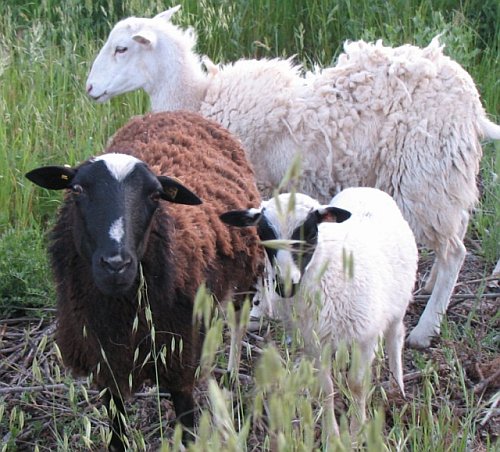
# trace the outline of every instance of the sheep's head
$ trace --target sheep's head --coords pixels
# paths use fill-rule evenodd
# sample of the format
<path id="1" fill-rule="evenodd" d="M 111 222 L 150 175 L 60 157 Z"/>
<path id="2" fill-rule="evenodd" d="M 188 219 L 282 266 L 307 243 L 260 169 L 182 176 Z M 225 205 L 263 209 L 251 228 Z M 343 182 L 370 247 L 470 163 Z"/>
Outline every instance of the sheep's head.
<path id="1" fill-rule="evenodd" d="M 75 247 L 82 258 L 88 262 L 92 269 L 93 280 L 99 291 L 107 295 L 119 295 L 125 293 L 136 281 L 138 266 L 146 247 L 153 216 L 162 200 L 183 204 L 200 204 L 201 200 L 196 195 L 172 178 L 154 175 L 144 162 L 126 154 L 105 154 L 88 161 L 78 167 L 52 166 L 38 168 L 25 175 L 28 179 L 40 186 L 49 189 L 66 189 L 70 192 L 65 201 L 71 204 L 72 211 L 71 226 Z"/>
<path id="2" fill-rule="evenodd" d="M 272 266 L 276 292 L 283 297 L 293 296 L 299 284 L 303 274 L 313 255 L 318 239 L 318 225 L 324 221 L 335 222 L 342 222 L 349 218 L 351 214 L 340 208 L 329 206 L 323 206 L 308 196 L 301 194 L 283 194 L 262 203 L 260 208 L 256 208 L 227 212 L 221 215 L 221 220 L 230 225 L 241 227 L 256 226 L 261 240 L 266 247 L 267 256 Z"/>
<path id="3" fill-rule="evenodd" d="M 139 89 L 145 89 L 148 93 L 155 89 L 155 80 L 161 78 L 156 75 L 157 71 L 165 72 L 162 59 L 168 57 L 168 64 L 174 64 L 176 60 L 174 53 L 178 42 L 185 33 L 170 23 L 170 19 L 175 12 L 179 10 L 180 5 L 169 9 L 152 18 L 144 18 L 130 17 L 117 23 L 112 30 L 107 40 L 94 61 L 86 83 L 86 91 L 91 98 L 98 102 L 104 102 L 117 95 Z M 169 35 L 173 41 L 169 47 L 165 39 L 161 40 L 160 36 L 165 35 L 165 30 L 169 30 Z"/>

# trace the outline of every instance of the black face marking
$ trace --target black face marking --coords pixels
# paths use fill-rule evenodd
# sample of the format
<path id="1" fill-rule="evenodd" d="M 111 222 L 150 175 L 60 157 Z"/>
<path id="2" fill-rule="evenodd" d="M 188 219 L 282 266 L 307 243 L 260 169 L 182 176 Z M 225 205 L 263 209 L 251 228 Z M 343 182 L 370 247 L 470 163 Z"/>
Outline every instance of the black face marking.
<path id="1" fill-rule="evenodd" d="M 287 288 L 284 282 L 283 283 L 281 279 L 278 279 L 275 283 L 275 290 L 278 295 L 283 298 L 289 298 L 294 296 L 299 286 L 299 283 L 292 283 L 291 282 L 290 287 Z"/>
<path id="2" fill-rule="evenodd" d="M 257 232 L 261 241 L 276 240 L 278 239 L 278 235 L 272 224 L 265 215 L 265 208 L 261 213 L 259 221 L 257 224 Z M 292 284 L 288 291 L 285 289 L 285 285 L 280 278 L 274 277 L 274 289 L 279 296 L 285 298 L 293 296 L 297 288 L 298 284 Z M 268 258 L 271 264 L 274 265 L 278 250 L 270 247 L 264 247 Z M 254 305 L 259 306 L 260 300 L 254 301 Z"/>
<path id="3" fill-rule="evenodd" d="M 290 240 L 301 241 L 293 245 L 293 259 L 302 272 L 303 273 L 311 259 L 317 244 L 318 238 L 318 228 L 319 218 L 317 212 L 315 211 L 309 213 L 303 224 L 294 229 Z"/>
<path id="4" fill-rule="evenodd" d="M 257 232 L 261 241 L 274 240 L 278 239 L 277 233 L 274 228 L 265 215 L 263 210 L 262 216 L 257 226 Z M 274 260 L 277 254 L 277 250 L 269 247 L 264 247 L 270 262 L 274 265 Z"/>
<path id="5" fill-rule="evenodd" d="M 163 189 L 160 183 L 143 162 L 138 164 L 120 181 L 111 174 L 104 161 L 96 161 L 81 167 L 72 182 L 73 187 L 77 185 L 83 188 L 71 197 L 78 217 L 73 232 L 75 243 L 81 254 L 91 262 L 94 280 L 101 293 L 114 295 L 127 291 L 136 280 L 138 264 L 144 252 L 145 239 L 154 213 L 160 205 L 154 194 Z M 119 234 L 111 233 L 112 226 L 118 223 L 121 229 Z"/>
<path id="6" fill-rule="evenodd" d="M 75 168 L 60 166 L 42 167 L 27 173 L 26 177 L 35 183 L 45 188 L 55 190 L 69 189 L 65 201 L 71 215 L 71 231 L 77 253 L 91 265 L 93 278 L 97 287 L 102 293 L 114 296 L 131 288 L 136 280 L 138 265 L 145 251 L 153 217 L 160 204 L 161 199 L 183 204 L 198 204 L 202 201 L 179 182 L 166 176 L 155 176 L 145 163 L 128 154 L 106 154 L 87 161 Z"/>

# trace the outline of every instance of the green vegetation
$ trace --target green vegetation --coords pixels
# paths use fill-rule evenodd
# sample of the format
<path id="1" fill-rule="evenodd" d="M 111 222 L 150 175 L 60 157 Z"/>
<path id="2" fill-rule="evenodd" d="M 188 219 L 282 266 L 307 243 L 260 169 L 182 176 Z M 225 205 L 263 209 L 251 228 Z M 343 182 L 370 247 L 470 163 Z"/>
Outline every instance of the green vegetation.
<path id="1" fill-rule="evenodd" d="M 48 323 L 18 327 L 13 318 L 21 314 L 38 316 L 53 306 L 53 290 L 46 255 L 46 236 L 62 194 L 36 189 L 23 175 L 38 165 L 58 163 L 74 164 L 101 150 L 109 137 L 133 115 L 148 111 L 145 93 L 130 93 L 105 104 L 94 104 L 86 97 L 84 85 L 90 64 L 115 21 L 128 15 L 151 16 L 171 6 L 160 0 L 30 0 L 2 0 L 0 8 L 0 320 L 0 345 L 0 450 L 84 450 L 99 447 L 108 435 L 104 408 L 96 408 L 97 396 L 85 383 L 66 376 L 52 340 L 52 330 Z M 282 0 L 179 0 L 183 7 L 174 21 L 195 28 L 199 36 L 198 50 L 220 63 L 243 57 L 293 56 L 307 67 L 333 65 L 346 39 L 384 40 L 388 44 L 412 43 L 424 46 L 440 32 L 448 54 L 468 70 L 476 82 L 486 109 L 496 122 L 500 122 L 500 7 L 497 1 L 403 0 Z M 474 253 L 474 271 L 466 274 L 469 280 L 481 279 L 470 286 L 478 297 L 448 316 L 439 348 L 427 353 L 405 351 L 405 361 L 412 365 L 407 401 L 400 399 L 380 383 L 387 380 L 387 371 L 380 360 L 373 372 L 375 384 L 371 394 L 371 420 L 358 438 L 360 447 L 369 450 L 494 450 L 495 435 L 493 407 L 498 398 L 476 386 L 489 377 L 485 365 L 498 359 L 498 309 L 479 298 L 489 283 L 484 279 L 500 255 L 500 144 L 485 146 L 480 175 L 481 201 L 471 221 L 467 245 Z M 276 325 L 271 329 L 274 347 L 253 336 L 242 352 L 242 377 L 233 381 L 216 372 L 226 365 L 227 354 L 221 342 L 222 319 L 213 319 L 211 339 L 206 345 L 200 394 L 200 443 L 213 450 L 311 450 L 319 445 L 325 430 L 313 365 L 304 359 L 298 362 Z M 160 428 L 156 413 L 168 411 L 162 402 L 146 395 L 129 407 L 130 441 L 141 451 L 144 444 L 159 444 L 161 431 L 164 451 L 178 448 L 180 436 L 169 428 Z M 52 385 L 42 391 L 2 392 L 9 380 L 24 386 Z M 339 451 L 352 448 L 342 418 L 343 434 L 336 444 Z M 350 395 L 339 372 L 339 394 Z M 153 419 L 141 420 L 145 412 L 152 413 Z M 473 369 L 484 369 L 475 376 Z"/>

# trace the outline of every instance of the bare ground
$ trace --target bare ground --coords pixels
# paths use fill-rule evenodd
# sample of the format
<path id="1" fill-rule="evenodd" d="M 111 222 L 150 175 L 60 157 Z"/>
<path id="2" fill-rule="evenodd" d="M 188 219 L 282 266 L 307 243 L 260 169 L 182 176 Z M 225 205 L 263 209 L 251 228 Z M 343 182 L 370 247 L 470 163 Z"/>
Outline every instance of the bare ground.
<path id="1" fill-rule="evenodd" d="M 500 353 L 499 280 L 489 276 L 492 269 L 486 266 L 475 252 L 475 243 L 469 242 L 466 246 L 473 251 L 468 253 L 447 314 L 448 333 L 445 327 L 441 338 L 434 339 L 431 347 L 425 351 L 406 349 L 404 353 L 406 396 L 405 401 L 398 392 L 386 390 L 387 398 L 384 402 L 377 391 L 373 394 L 372 403 L 383 403 L 386 408 L 386 430 L 391 427 L 395 410 L 400 410 L 408 403 L 422 403 L 422 383 L 431 371 L 440 378 L 434 386 L 433 411 L 446 403 L 458 421 L 470 414 L 464 394 L 469 394 L 482 408 L 474 414 L 475 433 L 469 442 L 469 450 L 481 452 L 487 449 L 487 439 L 497 441 L 500 434 Z M 0 450 L 33 450 L 37 443 L 40 450 L 55 450 L 61 447 L 64 430 L 69 432 L 69 450 L 85 450 L 80 437 L 81 430 L 73 426 L 86 416 L 95 431 L 106 424 L 102 416 L 96 415 L 95 408 L 100 406 L 98 392 L 88 386 L 86 380 L 75 380 L 64 372 L 53 343 L 54 313 L 49 309 L 44 319 L 24 317 L 0 320 Z M 128 412 L 132 413 L 131 422 L 142 431 L 151 451 L 159 446 L 158 405 L 151 388 L 145 387 L 143 392 L 127 403 Z M 260 351 L 269 341 L 275 341 L 272 324 L 264 333 L 249 334 L 244 340 L 247 349 L 253 352 L 243 357 L 240 372 L 243 386 L 251 387 L 251 374 Z M 410 305 L 406 318 L 407 331 L 415 325 L 428 297 L 422 294 L 422 282 L 431 267 L 432 257 L 424 254 L 419 265 L 419 276 L 414 303 Z M 165 436 L 170 437 L 175 416 L 167 396 L 161 402 Z M 260 450 L 259 441 L 266 429 L 265 425 L 254 425 L 248 446 L 250 450 Z M 196 398 L 201 409 L 207 405 L 206 382 L 201 381 L 196 392 Z M 384 370 L 378 380 L 374 378 L 375 385 L 384 386 L 388 374 Z M 215 369 L 213 376 L 219 380 L 225 380 L 222 370 Z M 24 413 L 24 423 L 18 431 L 20 410 Z M 405 415 L 410 423 L 411 410 L 407 410 Z M 339 411 L 346 407 L 339 401 Z M 460 337 L 460 341 L 449 338 Z M 92 446 L 93 451 L 101 448 Z"/>

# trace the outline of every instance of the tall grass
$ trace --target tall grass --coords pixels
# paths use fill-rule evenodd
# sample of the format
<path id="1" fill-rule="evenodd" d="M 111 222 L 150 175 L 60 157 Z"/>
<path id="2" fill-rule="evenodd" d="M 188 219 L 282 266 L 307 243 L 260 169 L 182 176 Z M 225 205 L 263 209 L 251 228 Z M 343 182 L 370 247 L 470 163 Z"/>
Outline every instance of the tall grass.
<path id="1" fill-rule="evenodd" d="M 24 172 L 37 165 L 57 161 L 72 164 L 100 150 L 109 136 L 132 115 L 146 111 L 148 107 L 144 96 L 138 93 L 120 97 L 104 105 L 94 105 L 85 97 L 84 84 L 91 62 L 103 40 L 116 20 L 129 14 L 152 15 L 166 8 L 162 1 L 133 0 L 125 3 L 109 0 L 82 1 L 70 0 L 62 2 L 47 0 L 38 2 L 4 1 L 0 7 L 0 115 L 0 232 L 11 226 L 26 226 L 49 218 L 57 195 L 46 193 L 33 201 L 33 189 L 22 180 Z M 424 45 L 441 32 L 449 54 L 472 73 L 481 91 L 486 108 L 494 116 L 499 114 L 500 96 L 498 87 L 499 9 L 495 1 L 463 2 L 460 7 L 449 1 L 372 2 L 319 0 L 307 3 L 292 0 L 280 2 L 265 0 L 224 2 L 211 0 L 194 1 L 186 0 L 176 20 L 181 24 L 193 26 L 199 34 L 198 50 L 216 61 L 230 61 L 243 56 L 269 57 L 294 55 L 307 66 L 332 64 L 346 39 L 382 39 L 391 44 L 412 43 Z M 490 165 L 495 152 L 492 147 L 487 149 L 486 163 Z"/>
<path id="2" fill-rule="evenodd" d="M 38 165 L 76 163 L 102 150 L 108 138 L 133 115 L 149 110 L 144 93 L 130 93 L 105 104 L 93 104 L 85 95 L 84 83 L 92 61 L 115 21 L 129 15 L 152 16 L 174 3 L 158 0 L 47 0 L 31 1 L 5 0 L 0 3 L 0 254 L 0 318 L 11 314 L 21 306 L 49 306 L 53 297 L 44 249 L 45 236 L 60 200 L 60 194 L 35 188 L 24 179 L 24 174 Z M 464 66 L 476 81 L 486 109 L 497 123 L 500 117 L 500 8 L 496 0 L 409 0 L 312 0 L 307 2 L 296 0 L 184 0 L 175 22 L 195 28 L 199 36 L 198 51 L 221 63 L 244 57 L 293 56 L 306 67 L 333 65 L 346 39 L 384 40 L 388 44 L 412 43 L 424 46 L 440 32 L 448 54 Z M 255 365 L 255 383 L 246 388 L 237 380 L 225 382 L 227 390 L 214 383 L 213 369 L 227 364 L 221 350 L 222 319 L 214 319 L 209 325 L 203 360 L 207 391 L 198 432 L 200 446 L 191 446 L 192 450 L 216 449 L 221 450 L 314 450 L 321 438 L 321 400 L 312 363 L 305 359 L 296 363 L 287 344 L 277 336 L 275 347 L 249 345 L 242 358 Z M 395 401 L 388 420 L 381 408 L 390 402 L 382 386 L 371 391 L 371 419 L 358 440 L 368 450 L 467 450 L 475 434 L 478 419 L 488 408 L 489 400 L 479 400 L 463 384 L 464 370 L 449 344 L 444 348 L 452 354 L 443 358 L 454 375 L 444 380 L 439 366 L 417 352 L 407 352 L 423 376 L 418 393 L 413 394 L 409 404 Z M 477 240 L 483 257 L 491 266 L 500 255 L 500 183 L 500 145 L 485 145 L 480 178 L 482 198 L 471 223 L 470 240 Z M 66 423 L 54 412 L 51 428 L 56 439 L 52 447 L 66 451 L 76 446 L 72 436 L 79 437 L 78 447 L 84 448 L 104 442 L 109 433 L 104 427 L 105 413 L 92 407 L 81 417 L 77 411 L 88 398 L 84 385 L 76 391 L 73 387 L 68 402 L 75 415 Z M 0 443 L 1 450 L 15 450 L 16 439 L 30 421 L 25 412 L 27 395 L 16 408 L 6 413 L 7 402 L 0 399 L 0 432 L 9 432 Z M 441 397 L 436 403 L 436 393 L 446 394 L 450 383 L 463 399 L 466 416 L 457 416 L 452 405 Z M 329 445 L 338 450 L 351 449 L 345 419 L 341 419 L 342 437 Z M 129 440 L 140 451 L 149 440 L 136 429 Z M 50 366 L 51 378 L 56 384 L 68 381 L 56 363 Z M 163 450 L 176 450 L 181 439 L 177 431 L 172 440 L 165 440 Z M 477 341 L 468 318 L 466 336 Z M 450 341 L 463 336 L 464 332 L 451 329 Z M 489 333 L 485 347 L 494 348 L 495 338 Z M 348 388 L 340 386 L 339 392 L 348 396 Z M 492 447 L 493 435 L 483 442 Z M 374 375 L 382 373 L 380 361 Z"/>

